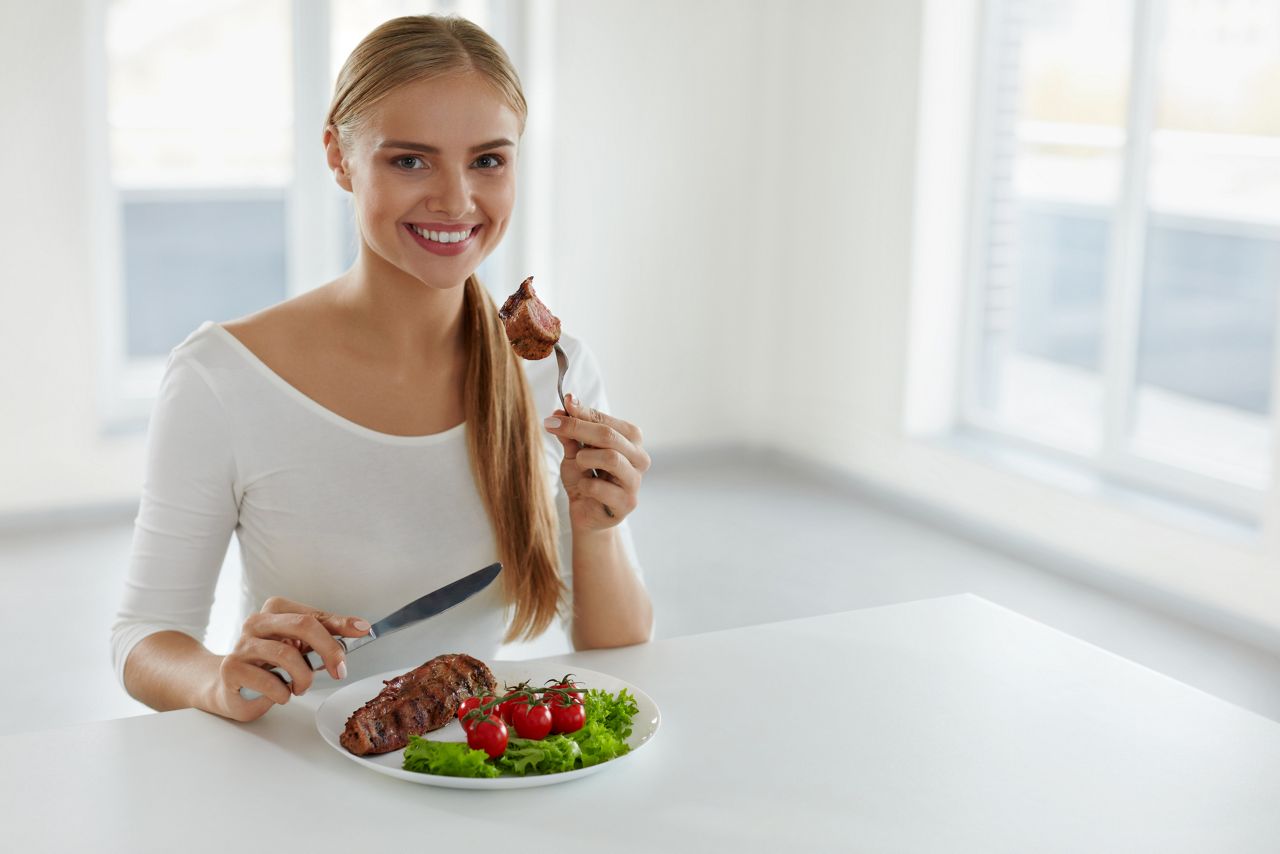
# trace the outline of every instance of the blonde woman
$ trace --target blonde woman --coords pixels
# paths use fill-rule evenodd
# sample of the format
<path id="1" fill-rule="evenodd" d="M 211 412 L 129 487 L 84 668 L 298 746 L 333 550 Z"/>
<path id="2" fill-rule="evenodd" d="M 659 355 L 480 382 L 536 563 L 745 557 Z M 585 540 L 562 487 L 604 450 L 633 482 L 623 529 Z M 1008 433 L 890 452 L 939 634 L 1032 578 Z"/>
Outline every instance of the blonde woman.
<path id="1" fill-rule="evenodd" d="M 568 412 L 557 408 L 554 359 L 525 363 L 513 356 L 493 302 L 474 273 L 502 238 L 511 218 L 526 105 L 516 73 L 501 48 L 479 28 L 463 19 L 415 16 L 385 22 L 356 47 L 339 74 L 323 140 L 335 181 L 352 195 L 361 242 L 353 268 L 315 290 L 236 322 L 204 324 L 172 352 L 150 428 L 146 471 L 124 601 L 112 635 L 116 671 L 128 693 L 156 709 L 196 707 L 236 720 L 253 720 L 314 684 L 302 654 L 314 648 L 335 680 L 412 665 L 445 651 L 491 657 L 504 640 L 538 636 L 559 615 L 577 649 L 643 643 L 651 634 L 652 611 L 625 527 L 650 461 L 636 426 L 611 416 L 592 354 L 570 335 L 561 339 L 570 359 Z M 349 662 L 331 635 L 361 636 L 371 620 L 498 559 L 505 565 L 497 584 L 439 617 L 353 653 Z M 234 531 L 243 557 L 242 632 L 229 655 L 218 656 L 202 645 L 220 564 Z M 268 671 L 277 665 L 291 674 L 292 689 Z M 241 687 L 264 695 L 247 701 Z"/>

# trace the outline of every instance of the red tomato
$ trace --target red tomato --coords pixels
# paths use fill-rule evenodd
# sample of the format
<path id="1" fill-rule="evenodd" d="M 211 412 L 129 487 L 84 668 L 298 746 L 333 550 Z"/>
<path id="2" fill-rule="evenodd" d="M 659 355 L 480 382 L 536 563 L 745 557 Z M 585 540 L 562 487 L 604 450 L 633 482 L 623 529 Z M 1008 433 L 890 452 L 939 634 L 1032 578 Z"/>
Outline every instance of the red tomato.
<path id="1" fill-rule="evenodd" d="M 585 709 L 581 703 L 574 702 L 566 704 L 557 704 L 552 707 L 552 721 L 553 731 L 557 733 L 571 733 L 579 730 L 585 725 Z"/>
<path id="2" fill-rule="evenodd" d="M 497 707 L 498 714 L 505 723 L 509 725 L 513 724 L 513 713 L 516 706 L 527 702 L 524 697 L 513 697 L 513 698 L 505 700 Z"/>
<path id="3" fill-rule="evenodd" d="M 478 697 L 473 696 L 463 700 L 456 715 L 462 724 L 464 731 L 469 732 L 474 725 L 476 717 L 469 720 L 465 718 L 467 713 L 495 699 L 493 696 Z"/>
<path id="4" fill-rule="evenodd" d="M 572 674 L 567 674 L 564 678 L 549 686 L 550 689 L 557 689 L 572 692 L 571 695 L 574 701 L 582 704 L 584 697 L 584 693 L 580 690 L 578 685 L 572 681 Z M 563 695 L 552 694 L 548 697 L 559 697 Z"/>
<path id="5" fill-rule="evenodd" d="M 508 743 L 508 733 L 506 725 L 497 716 L 489 715 L 475 724 L 467 733 L 467 743 L 470 748 L 484 750 L 490 758 L 497 758 L 504 753 Z"/>
<path id="6" fill-rule="evenodd" d="M 540 740 L 550 734 L 552 726 L 552 713 L 550 708 L 544 704 L 530 705 L 525 702 L 514 707 L 513 712 L 513 720 L 516 733 L 519 737 L 534 740 Z"/>

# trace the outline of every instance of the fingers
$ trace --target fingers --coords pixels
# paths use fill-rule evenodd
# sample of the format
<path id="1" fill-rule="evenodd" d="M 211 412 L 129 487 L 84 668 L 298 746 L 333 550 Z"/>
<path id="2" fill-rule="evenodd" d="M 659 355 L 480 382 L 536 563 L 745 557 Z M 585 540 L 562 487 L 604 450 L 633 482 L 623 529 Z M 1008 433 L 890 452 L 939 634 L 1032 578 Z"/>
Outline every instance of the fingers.
<path id="1" fill-rule="evenodd" d="M 264 604 L 262 612 L 252 616 L 245 623 L 244 634 L 254 637 L 301 643 L 300 654 L 312 649 L 321 657 L 328 672 L 335 680 L 346 677 L 345 650 L 332 636 L 359 637 L 369 632 L 369 624 L 357 617 L 332 615 L 280 597 L 273 597 Z"/>
<path id="2" fill-rule="evenodd" d="M 321 624 L 331 635 L 335 634 L 346 637 L 358 637 L 366 635 L 370 629 L 370 624 L 361 618 L 350 616 L 317 615 L 317 619 Z"/>
<path id="3" fill-rule="evenodd" d="M 291 696 L 304 694 L 313 684 L 314 675 L 306 654 L 313 650 L 321 658 L 328 673 L 336 680 L 346 678 L 345 650 L 333 636 L 359 637 L 370 633 L 369 623 L 357 617 L 333 615 L 282 597 L 272 597 L 265 602 L 261 611 L 246 620 L 234 650 L 222 659 L 219 677 L 220 704 L 229 717 L 243 721 L 255 720 L 265 714 L 272 706 L 286 704 Z M 243 687 L 263 695 L 248 701 L 239 693 Z M 288 684 L 270 668 L 278 668 L 289 676 Z"/>
<path id="4" fill-rule="evenodd" d="M 269 640 L 291 650 L 306 667 L 308 675 L 307 686 L 310 682 L 310 668 L 302 657 L 306 649 L 314 650 L 322 659 L 326 669 L 334 679 L 345 678 L 345 652 L 324 626 L 313 615 L 296 613 L 282 614 L 259 613 L 246 620 L 245 631 L 254 640 Z M 302 650 L 288 641 L 302 641 Z"/>
<path id="5" fill-rule="evenodd" d="M 355 616 L 336 615 L 281 597 L 271 597 L 264 603 L 261 613 L 268 614 L 282 614 L 305 615 L 312 617 L 331 635 L 338 635 L 346 637 L 358 637 L 366 635 L 370 629 L 370 624 L 365 620 Z"/>
<path id="6" fill-rule="evenodd" d="M 572 466 L 583 473 L 592 470 L 608 475 L 614 482 L 625 490 L 634 492 L 639 490 L 641 479 L 641 475 L 620 452 L 612 449 L 582 448 L 571 461 Z"/>
<path id="7" fill-rule="evenodd" d="M 643 473 L 651 466 L 651 459 L 640 445 L 642 438 L 639 429 L 630 423 L 582 405 L 570 394 L 565 400 L 569 411 L 564 415 L 557 414 L 552 417 L 560 423 L 555 426 L 547 425 L 547 429 L 560 440 L 565 449 L 566 458 L 572 459 L 577 449 L 570 446 L 575 442 L 595 448 L 615 449 L 627 459 L 637 472 Z"/>
<path id="8" fill-rule="evenodd" d="M 609 520 L 608 525 L 616 524 L 618 520 L 630 514 L 637 506 L 636 492 L 624 488 L 603 477 L 597 478 L 583 477 L 569 489 L 571 503 L 575 498 L 585 498 L 602 505 L 601 513 L 604 507 L 612 508 L 613 515 Z"/>
<path id="9" fill-rule="evenodd" d="M 220 670 L 220 682 L 225 714 L 234 719 L 244 721 L 254 720 L 265 714 L 272 706 L 287 704 L 292 695 L 291 688 L 277 675 L 241 655 L 238 651 L 224 657 Z M 240 692 L 241 688 L 251 689 L 262 696 L 247 701 Z"/>
<path id="10" fill-rule="evenodd" d="M 643 445 L 643 439 L 641 431 L 636 425 L 587 406 L 583 405 L 579 399 L 571 394 L 566 396 L 566 401 L 569 407 L 569 414 L 576 418 L 606 426 L 615 430 L 635 446 Z"/>

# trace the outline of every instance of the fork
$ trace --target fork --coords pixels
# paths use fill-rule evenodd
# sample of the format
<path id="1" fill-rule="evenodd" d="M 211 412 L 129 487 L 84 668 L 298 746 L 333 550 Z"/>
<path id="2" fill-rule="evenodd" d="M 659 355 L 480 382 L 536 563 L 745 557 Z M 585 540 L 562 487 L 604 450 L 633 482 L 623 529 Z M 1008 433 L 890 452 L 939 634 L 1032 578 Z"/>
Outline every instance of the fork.
<path id="1" fill-rule="evenodd" d="M 554 347 L 558 367 L 557 392 L 563 409 L 567 414 L 568 410 L 563 391 L 563 380 L 568 368 L 568 359 L 560 345 L 556 343 Z M 608 505 L 602 505 L 608 517 L 614 518 L 615 514 Z M 596 470 L 592 469 L 589 474 L 594 478 L 599 478 L 599 474 Z M 580 441 L 578 446 L 583 447 Z"/>

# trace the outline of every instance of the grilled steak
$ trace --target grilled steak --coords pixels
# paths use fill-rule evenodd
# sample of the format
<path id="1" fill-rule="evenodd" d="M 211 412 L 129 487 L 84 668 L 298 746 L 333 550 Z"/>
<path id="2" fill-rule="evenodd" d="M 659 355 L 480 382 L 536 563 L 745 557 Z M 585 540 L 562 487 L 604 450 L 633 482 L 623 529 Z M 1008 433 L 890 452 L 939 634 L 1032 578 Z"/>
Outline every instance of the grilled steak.
<path id="1" fill-rule="evenodd" d="M 344 748 L 357 755 L 381 754 L 405 747 L 411 735 L 420 735 L 440 728 L 454 719 L 463 700 L 470 696 L 481 696 L 496 691 L 496 679 L 486 664 L 466 654 L 450 654 L 439 656 L 408 672 L 384 683 L 386 688 L 350 716 L 339 739 Z"/>
<path id="2" fill-rule="evenodd" d="M 516 354 L 524 359 L 539 360 L 550 355 L 560 336 L 560 320 L 552 314 L 532 290 L 532 276 L 522 282 L 518 289 L 504 303 L 499 312 L 499 316 L 503 321 L 507 336 Z"/>

